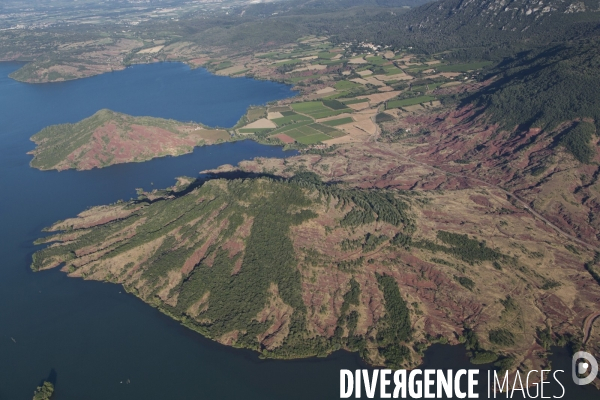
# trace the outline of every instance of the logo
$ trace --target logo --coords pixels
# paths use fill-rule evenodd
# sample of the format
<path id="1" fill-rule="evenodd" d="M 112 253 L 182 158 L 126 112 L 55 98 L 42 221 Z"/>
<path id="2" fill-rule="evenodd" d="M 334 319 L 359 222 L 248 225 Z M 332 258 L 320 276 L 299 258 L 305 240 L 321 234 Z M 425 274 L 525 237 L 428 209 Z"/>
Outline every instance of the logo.
<path id="1" fill-rule="evenodd" d="M 444 370 L 425 369 L 403 370 L 376 369 L 371 372 L 365 369 L 356 371 L 340 370 L 340 399 L 365 397 L 370 399 L 375 398 L 378 393 L 381 398 L 422 399 L 438 399 L 447 398 L 470 399 L 486 398 L 490 399 L 505 398 L 510 399 L 514 398 L 515 392 L 521 392 L 518 398 L 531 399 L 562 399 L 565 395 L 565 388 L 558 378 L 557 373 L 564 373 L 564 370 L 532 370 L 523 376 L 518 369 L 511 377 L 507 371 L 499 376 L 496 371 L 489 370 L 487 374 L 487 397 L 483 397 L 483 390 L 479 390 L 480 371 L 476 369 Z M 549 387 L 544 387 L 551 383 L 552 379 L 562 388 L 562 393 L 548 393 Z M 594 359 L 594 363 L 597 372 L 597 365 Z M 587 382 L 582 384 L 592 382 L 592 378 Z"/>
<path id="2" fill-rule="evenodd" d="M 595 358 L 590 354 L 586 352 L 580 351 L 573 355 L 572 364 L 572 377 L 575 384 L 580 385 L 586 385 L 591 383 L 596 377 L 598 373 L 598 364 Z M 587 373 L 587 377 L 579 377 L 586 375 Z"/>
<path id="3" fill-rule="evenodd" d="M 365 369 L 352 371 L 343 369 L 340 372 L 340 399 L 367 397 L 371 399 L 378 395 L 382 398 L 421 399 L 430 399 L 453 398 L 466 399 L 483 398 L 483 392 L 487 385 L 487 399 L 506 398 L 513 399 L 515 392 L 520 392 L 520 398 L 530 399 L 547 398 L 561 399 L 565 397 L 565 387 L 560 381 L 557 375 L 565 370 L 531 370 L 523 373 L 518 369 L 510 374 L 507 370 L 503 374 L 493 370 L 487 370 L 487 384 L 483 388 L 479 387 L 481 377 L 478 369 L 464 369 L 454 370 L 428 369 L 401 370 L 379 369 L 369 370 Z M 598 375 L 598 361 L 589 353 L 580 350 L 572 356 L 572 379 L 576 385 L 589 385 Z M 551 383 L 553 379 L 562 388 L 557 392 Z"/>

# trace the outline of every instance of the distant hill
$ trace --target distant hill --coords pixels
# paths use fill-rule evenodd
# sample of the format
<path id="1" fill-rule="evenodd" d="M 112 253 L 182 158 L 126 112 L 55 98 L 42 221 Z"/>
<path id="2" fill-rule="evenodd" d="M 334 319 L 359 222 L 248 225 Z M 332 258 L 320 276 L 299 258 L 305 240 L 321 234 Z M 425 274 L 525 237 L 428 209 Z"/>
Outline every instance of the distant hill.
<path id="1" fill-rule="evenodd" d="M 372 36 L 374 30 L 382 28 L 370 24 L 377 21 L 380 14 L 400 15 L 413 8 L 427 3 L 431 0 L 287 0 L 241 6 L 232 8 L 230 16 L 207 19 L 199 18 L 194 14 L 177 22 L 178 29 L 182 29 L 187 38 L 202 45 L 221 46 L 239 49 L 256 49 L 268 43 L 284 44 L 294 42 L 299 38 L 308 35 L 328 36 L 333 35 L 345 35 L 348 31 L 352 39 L 363 40 Z"/>
<path id="2" fill-rule="evenodd" d="M 409 15 L 411 23 L 408 28 L 419 31 L 435 29 L 459 28 L 478 29 L 482 28 L 495 29 L 503 31 L 513 31 L 526 30 L 530 27 L 542 24 L 547 20 L 558 14 L 577 14 L 600 11 L 599 3 L 591 0 L 579 1 L 543 0 L 514 0 L 510 1 L 504 0 L 444 0 L 431 3 L 416 10 Z"/>
<path id="3" fill-rule="evenodd" d="M 430 52 L 449 51 L 448 55 L 463 58 L 500 57 L 512 54 L 516 50 L 520 50 L 559 41 L 596 36 L 600 33 L 600 4 L 595 0 L 573 1 L 545 0 L 541 1 L 523 0 L 508 1 L 504 0 L 442 0 L 423 5 L 401 14 L 381 13 L 374 17 L 368 18 L 363 25 L 338 32 L 340 41 L 357 39 L 362 36 L 378 43 L 403 47 L 411 46 L 416 50 Z"/>
<path id="4" fill-rule="evenodd" d="M 254 4 L 244 7 L 244 16 L 257 15 L 264 15 L 271 16 L 275 12 L 282 13 L 280 12 L 296 14 L 310 13 L 337 10 L 343 10 L 354 7 L 365 7 L 369 8 L 376 7 L 394 8 L 405 7 L 417 7 L 432 1 L 433 0 L 286 0 L 266 3 Z"/>
<path id="5" fill-rule="evenodd" d="M 491 84 L 464 100 L 484 108 L 494 123 L 498 122 L 510 129 L 519 126 L 523 130 L 535 127 L 546 129 L 553 129 L 560 123 L 577 119 L 591 119 L 600 128 L 600 49 L 600 39 L 594 38 L 555 46 L 542 50 L 538 50 L 519 55 L 502 63 L 490 72 L 486 79 L 495 76 L 499 77 Z"/>

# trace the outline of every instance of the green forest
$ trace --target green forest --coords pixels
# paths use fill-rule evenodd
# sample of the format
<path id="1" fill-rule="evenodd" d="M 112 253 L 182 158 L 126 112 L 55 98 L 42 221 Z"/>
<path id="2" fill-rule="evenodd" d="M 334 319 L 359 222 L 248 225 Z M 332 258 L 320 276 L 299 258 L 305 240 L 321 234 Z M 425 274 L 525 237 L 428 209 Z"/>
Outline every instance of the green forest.
<path id="1" fill-rule="evenodd" d="M 551 130 L 563 122 L 586 118 L 593 120 L 597 129 L 600 125 L 600 62 L 600 39 L 593 38 L 558 45 L 542 50 L 533 50 L 502 62 L 482 79 L 496 78 L 492 83 L 464 100 L 464 104 L 473 103 L 485 110 L 492 123 L 498 123 L 506 129 L 511 130 L 517 127 L 522 131 L 534 127 Z M 575 149 L 577 158 L 585 160 L 588 156 Z M 567 148 L 572 151 L 580 145 L 566 143 Z"/>

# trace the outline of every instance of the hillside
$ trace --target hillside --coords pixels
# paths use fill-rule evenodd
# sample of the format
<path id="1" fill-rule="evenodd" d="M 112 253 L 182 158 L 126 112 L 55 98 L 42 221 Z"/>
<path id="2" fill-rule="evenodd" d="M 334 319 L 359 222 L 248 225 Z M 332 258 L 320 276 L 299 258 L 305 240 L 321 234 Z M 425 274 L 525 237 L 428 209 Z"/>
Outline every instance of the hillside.
<path id="1" fill-rule="evenodd" d="M 487 74 L 484 80 L 490 79 L 494 81 L 465 99 L 464 103 L 473 103 L 490 117 L 491 122 L 500 124 L 508 129 L 512 129 L 518 126 L 521 131 L 536 128 L 553 130 L 561 123 L 578 119 L 590 119 L 600 128 L 600 99 L 597 95 L 600 91 L 600 39 L 594 38 L 586 40 L 565 43 L 541 50 L 532 51 L 506 60 Z"/>
<path id="2" fill-rule="evenodd" d="M 31 153 L 34 157 L 31 162 L 31 166 L 43 170 L 54 169 L 58 170 L 73 169 L 84 170 L 103 167 L 120 163 L 145 161 L 157 157 L 169 155 L 173 156 L 191 152 L 195 146 L 217 143 L 230 140 L 229 134 L 223 130 L 211 130 L 197 124 L 187 124 L 175 121 L 148 117 L 134 117 L 106 110 L 100 110 L 94 115 L 75 124 L 64 124 L 47 127 L 30 138 L 38 145 Z"/>
<path id="3" fill-rule="evenodd" d="M 581 22 L 586 20 L 581 16 L 600 11 L 599 5 L 593 0 L 576 1 L 540 0 L 469 0 L 465 1 L 455 0 L 444 0 L 431 3 L 415 9 L 406 15 L 406 19 L 411 21 L 409 28 L 423 32 L 437 29 L 446 30 L 454 29 L 462 33 L 468 29 L 482 33 L 488 30 L 523 32 L 536 26 L 546 25 L 545 30 L 549 29 L 555 17 L 562 15 L 580 15 Z"/>
<path id="4" fill-rule="evenodd" d="M 583 2 L 550 0 L 541 1 L 517 0 L 510 1 L 498 0 L 470 1 L 454 0 L 440 0 L 420 6 L 402 14 L 381 13 L 374 17 L 368 19 L 357 29 L 334 32 L 339 36 L 339 40 L 369 40 L 379 44 L 391 45 L 400 48 L 411 46 L 415 51 L 429 53 L 446 52 L 446 56 L 461 59 L 475 59 L 486 57 L 497 59 L 514 54 L 516 52 L 571 39 L 595 37 L 599 36 L 600 8 L 596 1 L 588 0 Z"/>
<path id="5" fill-rule="evenodd" d="M 399 50 L 410 48 L 412 53 L 429 54 L 443 52 L 446 59 L 473 60 L 489 59 L 498 61 L 517 52 L 568 40 L 600 36 L 600 7 L 594 0 L 572 1 L 545 0 L 541 2 L 492 0 L 478 1 L 442 0 L 433 2 L 405 0 L 294 0 L 259 4 L 236 4 L 225 10 L 212 11 L 208 14 L 197 11 L 186 13 L 176 20 L 151 19 L 124 31 L 103 25 L 74 26 L 68 29 L 50 29 L 39 35 L 29 30 L 9 30 L 0 35 L 0 60 L 22 60 L 30 63 L 12 74 L 13 79 L 34 83 L 77 79 L 122 69 L 131 64 L 176 60 L 186 62 L 193 66 L 201 66 L 213 59 L 236 55 L 270 51 L 278 47 L 295 44 L 310 35 L 329 37 L 336 44 L 352 42 L 369 42 Z"/>

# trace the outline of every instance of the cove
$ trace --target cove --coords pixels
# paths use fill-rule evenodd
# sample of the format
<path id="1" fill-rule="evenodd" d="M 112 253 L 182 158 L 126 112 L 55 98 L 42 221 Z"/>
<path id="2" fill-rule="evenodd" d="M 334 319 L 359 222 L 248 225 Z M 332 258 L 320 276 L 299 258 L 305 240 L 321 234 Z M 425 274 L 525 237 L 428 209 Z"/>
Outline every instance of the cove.
<path id="1" fill-rule="evenodd" d="M 284 361 L 262 360 L 253 352 L 219 345 L 180 325 L 124 291 L 119 285 L 71 279 L 57 270 L 34 273 L 28 268 L 35 248 L 31 243 L 42 234 L 41 229 L 58 220 L 73 216 L 90 206 L 109 203 L 135 196 L 135 188 L 161 188 L 174 184 L 174 178 L 181 175 L 196 176 L 201 170 L 256 157 L 287 157 L 293 153 L 247 141 L 197 148 L 193 153 L 175 158 L 161 158 L 142 163 L 123 164 L 89 171 L 40 172 L 29 167 L 30 156 L 25 153 L 34 147 L 28 138 L 47 125 L 78 121 L 103 108 L 135 115 L 148 115 L 228 127 L 234 124 L 249 106 L 294 95 L 288 86 L 239 78 L 216 77 L 201 69 L 192 70 L 180 63 L 163 63 L 136 66 L 117 72 L 72 82 L 32 85 L 15 82 L 7 76 L 21 65 L 0 63 L 0 222 L 0 400 L 18 400 L 30 398 L 35 386 L 51 374 L 56 383 L 55 400 L 211 399 L 333 399 L 339 396 L 339 369 L 366 368 L 357 355 L 339 351 L 327 358 Z M 464 348 L 435 345 L 427 352 L 423 368 L 464 368 L 469 365 Z M 590 388 L 567 388 L 572 399 L 597 398 L 597 391 Z M 555 364 L 569 366 L 569 355 L 557 353 Z"/>

